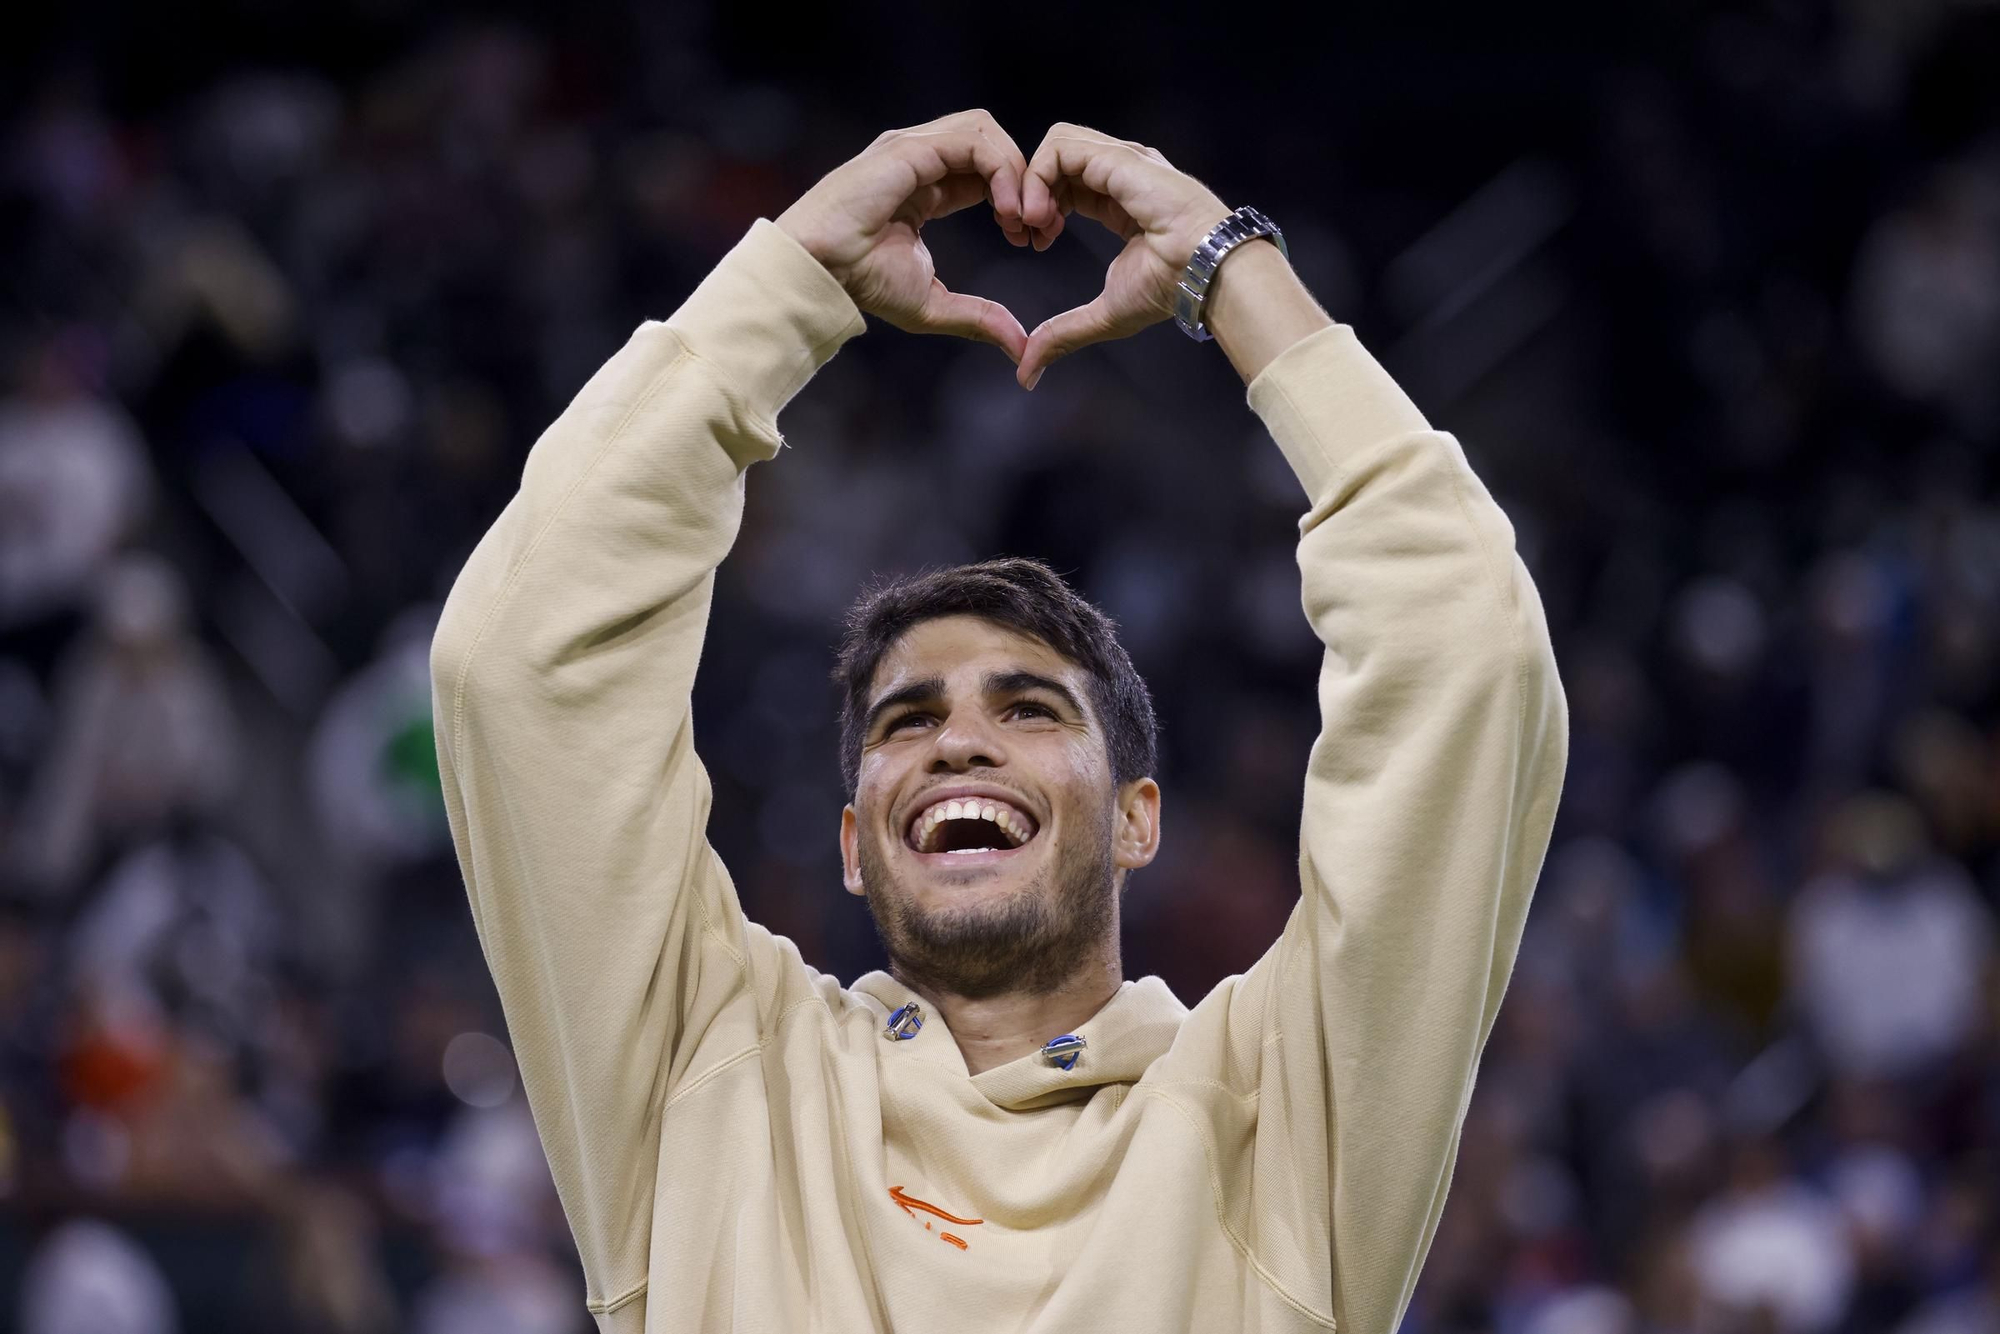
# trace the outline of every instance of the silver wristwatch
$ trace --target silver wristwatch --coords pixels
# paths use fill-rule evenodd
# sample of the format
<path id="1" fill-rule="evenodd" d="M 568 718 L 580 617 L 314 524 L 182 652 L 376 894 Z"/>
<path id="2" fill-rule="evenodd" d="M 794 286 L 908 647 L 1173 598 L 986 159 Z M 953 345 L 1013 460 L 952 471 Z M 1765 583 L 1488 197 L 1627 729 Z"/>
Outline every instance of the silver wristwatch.
<path id="1" fill-rule="evenodd" d="M 1181 330 L 1198 341 L 1209 341 L 1213 335 L 1201 324 L 1205 299 L 1215 272 L 1223 257 L 1245 241 L 1267 236 L 1289 258 L 1283 234 L 1274 222 L 1254 208 L 1245 206 L 1237 209 L 1213 228 L 1195 249 L 1174 294 L 1174 317 Z"/>

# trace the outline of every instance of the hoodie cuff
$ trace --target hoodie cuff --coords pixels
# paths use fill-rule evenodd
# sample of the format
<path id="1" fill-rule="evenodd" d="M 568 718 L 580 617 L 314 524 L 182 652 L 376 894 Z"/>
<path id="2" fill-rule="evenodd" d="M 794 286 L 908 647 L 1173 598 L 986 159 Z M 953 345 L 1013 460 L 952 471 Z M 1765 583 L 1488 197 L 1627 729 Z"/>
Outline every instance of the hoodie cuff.
<path id="1" fill-rule="evenodd" d="M 835 278 L 791 237 L 771 221 L 760 217 L 666 322 L 690 351 L 717 367 L 742 394 L 747 408 L 769 422 L 842 345 L 866 329 L 862 314 Z"/>
<path id="2" fill-rule="evenodd" d="M 1336 324 L 1307 335 L 1273 360 L 1247 387 L 1248 405 L 1259 415 L 1301 482 L 1310 502 L 1316 502 L 1340 482 L 1348 459 L 1367 446 L 1402 435 L 1431 429 L 1420 411 L 1386 371 L 1360 343 L 1350 325 Z"/>

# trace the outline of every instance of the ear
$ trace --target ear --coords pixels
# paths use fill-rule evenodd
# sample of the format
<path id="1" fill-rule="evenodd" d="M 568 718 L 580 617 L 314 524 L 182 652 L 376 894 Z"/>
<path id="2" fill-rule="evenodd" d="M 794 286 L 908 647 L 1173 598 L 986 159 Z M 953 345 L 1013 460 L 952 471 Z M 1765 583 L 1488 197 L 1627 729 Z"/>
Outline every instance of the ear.
<path id="1" fill-rule="evenodd" d="M 1148 777 L 1131 780 L 1120 789 L 1117 809 L 1115 813 L 1114 862 L 1117 867 L 1133 870 L 1147 866 L 1157 855 L 1160 839 L 1161 793 L 1156 781 Z"/>
<path id="2" fill-rule="evenodd" d="M 839 838 L 843 867 L 843 883 L 849 893 L 858 896 L 864 896 L 865 892 L 858 854 L 858 822 L 854 806 L 850 803 L 843 808 Z"/>

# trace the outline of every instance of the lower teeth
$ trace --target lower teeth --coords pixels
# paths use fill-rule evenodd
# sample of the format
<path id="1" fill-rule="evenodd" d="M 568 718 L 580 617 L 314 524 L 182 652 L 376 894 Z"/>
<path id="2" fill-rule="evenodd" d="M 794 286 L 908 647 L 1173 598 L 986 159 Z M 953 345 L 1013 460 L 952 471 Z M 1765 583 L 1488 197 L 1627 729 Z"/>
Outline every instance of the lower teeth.
<path id="1" fill-rule="evenodd" d="M 987 852 L 993 851 L 996 849 L 986 848 L 976 848 L 950 849 L 946 850 L 948 855 L 952 855 Z"/>

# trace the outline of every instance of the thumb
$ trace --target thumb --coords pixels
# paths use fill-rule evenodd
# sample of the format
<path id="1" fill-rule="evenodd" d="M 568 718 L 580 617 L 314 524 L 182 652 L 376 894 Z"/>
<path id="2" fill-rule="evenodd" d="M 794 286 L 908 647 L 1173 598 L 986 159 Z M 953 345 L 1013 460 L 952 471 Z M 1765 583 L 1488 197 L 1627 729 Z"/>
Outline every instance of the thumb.
<path id="1" fill-rule="evenodd" d="M 935 277 L 911 332 L 947 334 L 997 345 L 1017 366 L 1025 350 L 1027 336 L 1015 316 L 1003 306 L 986 298 L 952 292 Z"/>
<path id="2" fill-rule="evenodd" d="M 1080 348 L 1119 337 L 1118 324 L 1105 294 L 1101 293 L 1091 302 L 1056 315 L 1039 325 L 1028 338 L 1017 371 L 1017 380 L 1024 388 L 1032 390 L 1050 363 Z"/>

